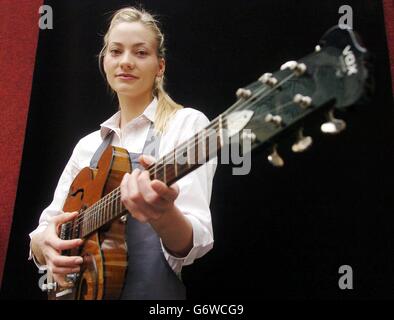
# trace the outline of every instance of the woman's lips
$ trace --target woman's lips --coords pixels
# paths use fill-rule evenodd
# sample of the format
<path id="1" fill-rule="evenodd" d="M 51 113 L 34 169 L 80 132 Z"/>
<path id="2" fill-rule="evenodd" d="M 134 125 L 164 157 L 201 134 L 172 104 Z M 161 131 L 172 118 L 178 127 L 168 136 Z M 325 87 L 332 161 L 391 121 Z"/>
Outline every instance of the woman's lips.
<path id="1" fill-rule="evenodd" d="M 122 80 L 135 80 L 139 78 L 129 75 L 119 75 L 116 77 Z"/>

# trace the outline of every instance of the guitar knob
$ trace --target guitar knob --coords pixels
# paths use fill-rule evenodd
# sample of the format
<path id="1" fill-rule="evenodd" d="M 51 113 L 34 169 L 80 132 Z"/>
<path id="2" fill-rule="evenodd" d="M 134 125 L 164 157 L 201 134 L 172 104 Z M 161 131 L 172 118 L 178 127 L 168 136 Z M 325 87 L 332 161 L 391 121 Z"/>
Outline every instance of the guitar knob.
<path id="1" fill-rule="evenodd" d="M 129 215 L 125 214 L 127 215 L 124 215 L 120 217 L 120 221 L 124 224 L 127 223 L 127 216 Z"/>
<path id="2" fill-rule="evenodd" d="M 65 278 L 66 281 L 70 283 L 75 283 L 76 279 L 77 280 L 78 275 L 77 273 L 73 273 L 71 274 L 67 274 Z"/>
<path id="3" fill-rule="evenodd" d="M 312 144 L 313 140 L 312 137 L 303 135 L 303 131 L 301 128 L 298 133 L 298 137 L 297 142 L 292 145 L 292 151 L 296 153 L 303 152 L 309 148 Z"/>
<path id="4" fill-rule="evenodd" d="M 50 293 L 48 292 L 55 291 L 57 288 L 57 283 L 55 282 L 49 282 L 45 284 L 42 284 L 41 289 L 42 291 L 46 292 Z"/>
<path id="5" fill-rule="evenodd" d="M 346 127 L 346 122 L 340 119 L 336 119 L 333 114 L 333 110 L 330 110 L 327 116 L 328 121 L 322 124 L 321 126 L 321 130 L 323 133 L 332 134 L 337 134 L 344 130 Z"/>
<path id="6" fill-rule="evenodd" d="M 283 167 L 284 163 L 284 161 L 280 155 L 278 153 L 276 149 L 276 146 L 274 146 L 272 152 L 267 158 L 270 163 L 274 166 L 277 167 Z"/>

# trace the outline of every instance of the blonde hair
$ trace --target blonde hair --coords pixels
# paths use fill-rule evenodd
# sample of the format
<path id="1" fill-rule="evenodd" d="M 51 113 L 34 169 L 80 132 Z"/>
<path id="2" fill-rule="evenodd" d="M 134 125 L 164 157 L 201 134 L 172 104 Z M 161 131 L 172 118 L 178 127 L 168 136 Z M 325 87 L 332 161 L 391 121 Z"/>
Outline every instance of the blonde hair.
<path id="1" fill-rule="evenodd" d="M 105 74 L 103 71 L 103 62 L 108 46 L 109 35 L 113 28 L 120 23 L 125 22 L 140 22 L 154 33 L 157 43 L 157 57 L 165 59 L 164 36 L 159 27 L 159 22 L 149 13 L 142 9 L 138 9 L 134 7 L 126 7 L 115 12 L 112 17 L 109 28 L 104 37 L 104 44 L 98 56 L 99 62 L 99 70 L 105 78 Z M 164 88 L 164 75 L 160 77 L 156 77 L 153 89 L 153 95 L 159 100 L 154 122 L 155 130 L 162 133 L 166 130 L 166 125 L 168 121 L 175 113 L 175 112 L 184 107 L 173 101 Z"/>

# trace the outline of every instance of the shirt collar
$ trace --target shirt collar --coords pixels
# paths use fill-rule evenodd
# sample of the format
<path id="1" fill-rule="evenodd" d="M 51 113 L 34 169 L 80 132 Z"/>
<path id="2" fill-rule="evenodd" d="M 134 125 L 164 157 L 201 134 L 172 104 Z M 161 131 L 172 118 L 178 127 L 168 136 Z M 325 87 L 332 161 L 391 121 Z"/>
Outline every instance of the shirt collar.
<path id="1" fill-rule="evenodd" d="M 120 111 L 116 113 L 111 117 L 102 123 L 101 124 L 100 134 L 103 139 L 107 136 L 109 132 L 114 131 L 119 131 L 120 133 Z M 152 122 L 153 124 L 158 102 L 156 97 L 154 97 L 150 104 L 147 106 L 142 114 L 128 123 L 128 124 L 133 122 L 137 120 L 138 119 L 145 118 Z"/>

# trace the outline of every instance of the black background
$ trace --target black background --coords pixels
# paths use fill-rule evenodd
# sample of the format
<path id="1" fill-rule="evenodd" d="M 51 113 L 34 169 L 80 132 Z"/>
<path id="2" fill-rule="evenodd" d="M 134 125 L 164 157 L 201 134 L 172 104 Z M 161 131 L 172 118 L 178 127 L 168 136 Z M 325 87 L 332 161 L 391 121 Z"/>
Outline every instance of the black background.
<path id="1" fill-rule="evenodd" d="M 184 268 L 183 275 L 190 299 L 207 298 L 261 299 L 272 298 L 394 298 L 394 215 L 392 173 L 394 141 L 392 91 L 381 1 L 345 1 L 353 7 L 354 28 L 362 37 L 374 60 L 376 91 L 372 101 L 343 115 L 348 125 L 347 130 L 338 137 L 324 136 L 313 126 L 308 131 L 314 138 L 314 148 L 298 156 L 283 149 L 286 165 L 280 170 L 267 163 L 265 152 L 254 153 L 251 173 L 246 176 L 232 176 L 230 166 L 220 166 L 215 177 L 211 204 L 215 241 L 214 249 L 203 258 Z M 116 111 L 116 103 L 107 92 L 105 83 L 98 71 L 96 56 L 100 50 L 108 19 L 112 11 L 135 2 L 130 1 L 76 0 L 44 2 L 52 6 L 54 14 L 54 29 L 40 31 L 30 108 L 13 224 L 2 287 L 2 297 L 17 299 L 45 299 L 38 287 L 39 275 L 33 263 L 27 261 L 29 242 L 28 233 L 36 227 L 40 213 L 51 201 L 56 184 L 76 142 Z M 211 119 L 228 108 L 235 100 L 236 89 L 256 80 L 262 73 L 277 70 L 284 61 L 300 58 L 311 52 L 324 32 L 339 21 L 338 9 L 344 1 L 287 1 L 281 0 L 251 1 L 156 1 L 140 1 L 147 10 L 159 15 L 167 41 L 167 89 L 175 101 L 201 110 Z M 350 265 L 353 269 L 353 290 L 340 290 L 338 285 L 340 265 Z"/>

